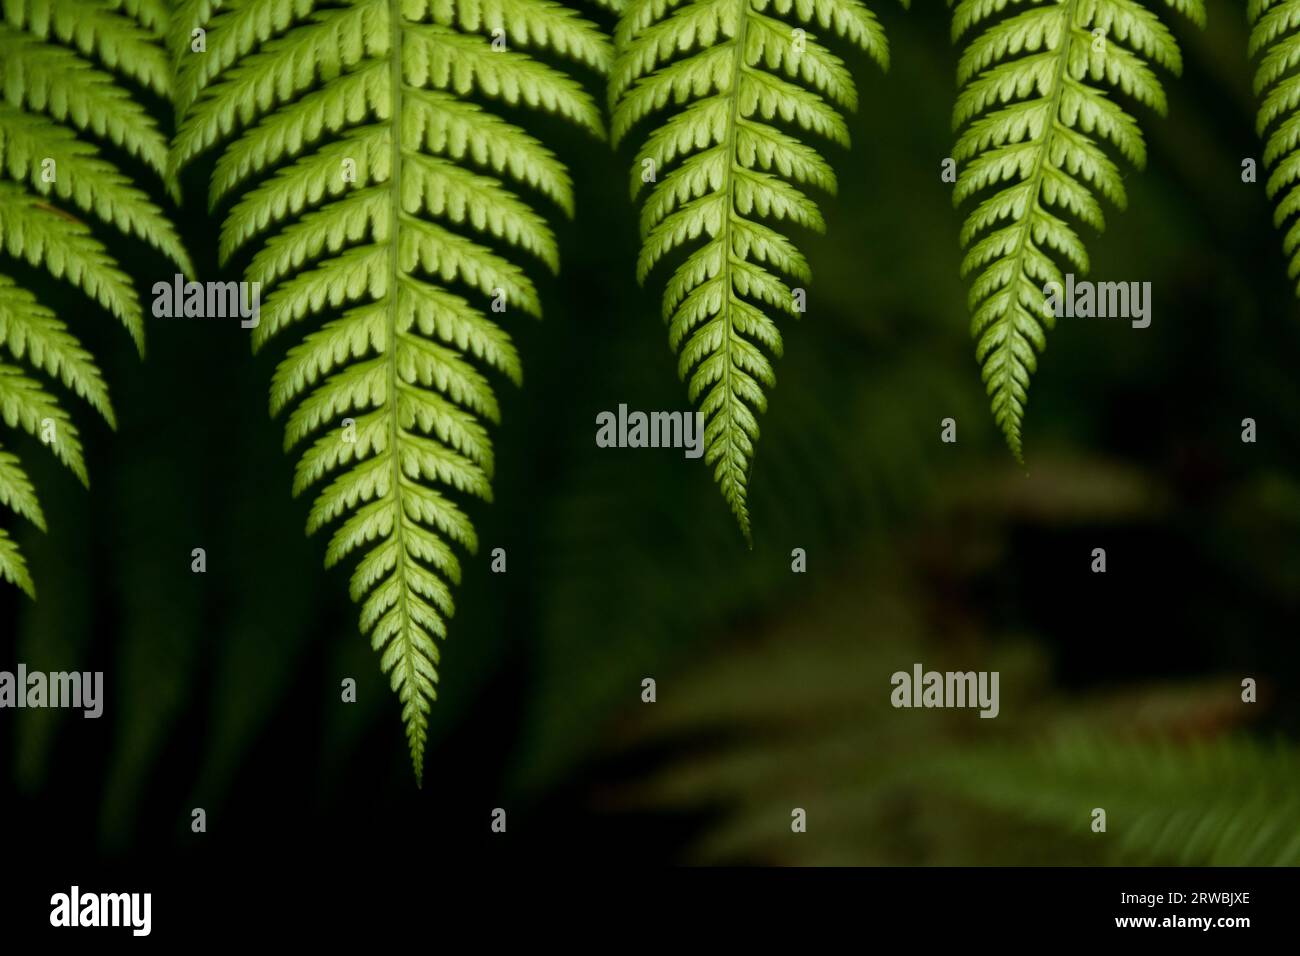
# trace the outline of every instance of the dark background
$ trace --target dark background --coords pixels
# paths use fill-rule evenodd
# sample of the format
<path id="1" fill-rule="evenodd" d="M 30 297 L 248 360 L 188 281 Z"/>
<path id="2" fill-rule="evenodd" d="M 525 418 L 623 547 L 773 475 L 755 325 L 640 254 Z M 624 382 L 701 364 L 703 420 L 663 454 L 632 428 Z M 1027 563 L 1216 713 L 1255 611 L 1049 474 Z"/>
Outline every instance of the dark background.
<path id="1" fill-rule="evenodd" d="M 413 780 L 397 706 L 346 596 L 349 567 L 322 571 L 325 535 L 303 536 L 309 498 L 290 498 L 293 463 L 266 408 L 270 377 L 296 330 L 250 359 L 248 334 L 233 321 L 149 319 L 145 362 L 109 318 L 43 275 L 31 280 L 102 363 L 119 418 L 115 433 L 68 398 L 88 448 L 89 494 L 34 441 L 18 444 L 46 507 L 50 533 L 16 527 L 41 596 L 0 589 L 0 667 L 104 670 L 108 696 L 101 720 L 54 710 L 6 711 L 0 724 L 0 783 L 14 856 L 62 853 L 97 862 L 165 858 L 210 862 L 339 853 L 423 858 L 657 862 L 978 863 L 1208 862 L 1122 835 L 1136 813 L 1112 823 L 1113 840 L 1089 840 L 1087 809 L 1127 797 L 1134 780 L 1121 759 L 1069 784 L 1079 817 L 1041 821 L 1029 809 L 1042 782 L 1030 771 L 1006 771 L 1025 808 L 987 808 L 913 772 L 996 741 L 1015 755 L 1055 720 L 1102 741 L 1157 740 L 1175 756 L 1150 813 L 1215 804 L 1224 784 L 1195 773 L 1197 746 L 1244 733 L 1274 755 L 1237 782 L 1245 812 L 1278 812 L 1269 787 L 1297 782 L 1287 741 L 1299 730 L 1296 633 L 1299 574 L 1300 316 L 1263 185 L 1241 183 L 1241 159 L 1258 156 L 1243 12 L 1215 1 L 1206 33 L 1170 16 L 1187 58 L 1183 79 L 1168 78 L 1169 117 L 1135 109 L 1150 142 L 1149 171 L 1129 175 L 1130 207 L 1088 242 L 1094 278 L 1154 283 L 1153 325 L 1062 319 L 1031 387 L 1024 468 L 1015 465 L 990 417 L 973 354 L 957 238 L 962 218 L 938 172 L 950 149 L 956 56 L 940 3 L 911 11 L 876 0 L 894 50 L 889 74 L 845 49 L 861 93 L 850 152 L 827 146 L 841 189 L 822 201 L 828 234 L 796 236 L 815 270 L 806 317 L 788 323 L 751 485 L 755 546 L 748 551 L 705 467 L 672 451 L 597 449 L 593 424 L 599 410 L 685 408 L 658 307 L 665 274 L 636 286 L 637 214 L 626 193 L 632 142 L 616 153 L 556 124 L 551 140 L 577 182 L 578 217 L 557 223 L 564 265 L 558 279 L 535 268 L 546 319 L 507 318 L 526 367 L 522 390 L 501 379 L 494 504 L 471 506 L 482 548 L 468 563 L 443 657 L 422 790 Z M 1002 717 L 889 709 L 889 674 L 918 662 L 939 668 L 1002 670 Z M 218 278 L 215 230 L 198 167 L 186 177 L 181 232 L 204 279 Z M 142 296 L 175 270 L 145 249 L 113 239 Z M 1238 702 L 1243 676 L 1261 681 L 1260 704 Z M 809 833 L 790 835 L 790 808 L 809 810 Z M 492 548 L 507 548 L 508 573 L 489 573 Z M 509 811 L 505 836 L 488 831 L 493 807 Z M 1089 573 L 1092 548 L 1107 548 L 1107 574 Z M 958 420 L 958 444 L 938 441 L 944 417 Z M 658 704 L 642 704 L 640 680 L 657 678 Z M 190 833 L 191 808 L 207 810 L 207 834 Z M 342 678 L 357 679 L 358 703 L 340 703 Z M 1240 442 L 1242 418 L 1258 421 L 1258 444 Z M 207 549 L 207 574 L 190 573 L 192 548 Z M 807 549 L 808 573 L 790 573 L 793 547 Z"/>

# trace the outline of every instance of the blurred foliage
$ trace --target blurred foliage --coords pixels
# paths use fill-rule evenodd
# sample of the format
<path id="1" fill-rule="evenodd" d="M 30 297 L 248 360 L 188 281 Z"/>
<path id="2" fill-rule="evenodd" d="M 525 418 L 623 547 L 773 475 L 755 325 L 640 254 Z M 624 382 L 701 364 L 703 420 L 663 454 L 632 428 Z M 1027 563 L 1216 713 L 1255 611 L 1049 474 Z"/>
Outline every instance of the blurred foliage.
<path id="1" fill-rule="evenodd" d="M 1106 863 L 1142 822 L 1150 857 L 1169 839 L 1216 863 L 1265 834 L 1296 767 L 1285 743 L 1300 734 L 1300 549 L 1299 318 L 1262 188 L 1240 183 L 1240 158 L 1258 155 L 1240 5 L 1217 0 L 1206 32 L 1179 31 L 1187 68 L 1170 90 L 1169 120 L 1150 126 L 1148 172 L 1129 178 L 1130 209 L 1090 242 L 1095 274 L 1154 283 L 1152 328 L 1062 321 L 1042 361 L 1027 422 L 1028 469 L 1012 464 L 984 407 L 958 272 L 960 219 L 938 172 L 950 149 L 955 52 L 941 3 L 880 11 L 894 50 L 887 78 L 845 49 L 862 91 L 849 151 L 832 151 L 841 189 L 825 206 L 828 235 L 799 238 L 815 272 L 807 315 L 790 327 L 751 488 L 755 549 L 747 551 L 702 465 L 671 452 L 595 448 L 595 414 L 612 408 L 676 409 L 684 402 L 655 298 L 635 285 L 636 213 L 625 194 L 629 155 L 596 149 L 559 127 L 549 139 L 576 162 L 577 219 L 559 228 L 562 275 L 539 284 L 546 319 L 512 326 L 525 365 L 524 389 L 503 396 L 495 502 L 474 512 L 484 556 L 467 566 L 431 724 L 426 789 L 411 788 L 391 695 L 356 630 L 344 571 L 322 571 L 265 396 L 273 359 L 249 360 L 247 336 L 232 323 L 153 319 L 143 366 L 107 322 L 77 321 L 113 389 L 120 430 L 87 429 L 90 494 L 37 453 L 28 457 L 48 503 L 49 534 L 19 530 L 35 574 L 47 584 L 36 604 L 0 591 L 0 667 L 103 669 L 108 699 L 100 721 L 54 711 L 7 711 L 0 721 L 0 797 L 25 823 L 14 854 L 65 847 L 252 856 L 379 843 L 377 820 L 401 822 L 412 854 L 555 853 L 567 859 Z M 888 675 L 919 660 L 929 669 L 1001 670 L 1002 715 L 890 708 Z M 185 177 L 184 236 L 204 278 L 220 276 L 198 168 Z M 955 758 L 987 761 L 989 790 L 940 786 L 934 769 Z M 1113 807 L 1108 835 L 1073 836 L 1075 802 Z M 158 258 L 122 255 L 140 290 L 171 273 Z M 1204 805 L 1210 829 L 1157 832 L 1159 823 Z M 52 284 L 41 298 L 79 321 L 90 307 Z M 1108 765 L 1055 740 L 1115 740 Z M 487 822 L 493 806 L 510 808 L 510 841 L 489 842 Z M 1260 680 L 1260 704 L 1239 703 L 1241 677 Z M 809 810 L 809 832 L 791 840 L 792 806 Z M 193 806 L 208 809 L 209 834 L 189 833 Z M 1107 548 L 1108 574 L 1089 574 L 1090 551 Z M 1294 848 L 1282 834 L 1260 845 L 1283 860 Z M 509 572 L 490 574 L 488 554 L 505 546 Z M 191 548 L 208 549 L 208 573 L 190 573 Z M 658 704 L 640 702 L 643 677 L 657 678 Z M 958 420 L 958 443 L 938 441 L 944 417 Z M 357 679 L 358 703 L 340 703 L 342 678 Z M 1239 441 L 1245 416 L 1258 420 L 1258 444 Z M 807 574 L 790 573 L 792 548 L 807 550 Z M 1142 756 L 1168 746 L 1168 765 Z"/>
<path id="2" fill-rule="evenodd" d="M 919 593 L 895 572 L 876 567 L 850 574 L 757 635 L 738 637 L 707 662 L 659 684 L 659 700 L 614 737 L 613 746 L 639 753 L 638 766 L 659 764 L 649 777 L 636 773 L 609 784 L 601 799 L 623 808 L 697 811 L 710 819 L 691 848 L 690 859 L 700 862 L 835 865 L 1109 862 L 1243 865 L 1300 864 L 1300 752 L 1288 747 L 1265 748 L 1228 734 L 1249 710 L 1233 677 L 1094 693 L 1079 698 L 1052 692 L 1040 644 L 1016 640 L 975 640 L 959 618 L 943 621 L 958 642 L 927 639 L 927 614 Z M 974 709 L 894 709 L 889 702 L 890 675 L 920 662 L 927 671 L 990 669 L 1000 672 L 1000 714 L 987 721 Z M 807 832 L 792 833 L 791 812 L 796 806 L 807 813 Z M 1093 808 L 1107 811 L 1107 832 L 1091 833 Z"/>
<path id="3" fill-rule="evenodd" d="M 1120 863 L 1245 866 L 1300 866 L 1300 752 L 1289 746 L 1264 747 L 1249 739 L 1221 738 L 1208 743 L 1128 742 L 1095 731 L 1077 736 L 1066 736 L 1031 747 L 964 754 L 940 769 L 941 783 L 1011 816 L 1048 821 L 1076 838 L 1104 844 L 1109 860 Z M 1088 828 L 1095 807 L 1106 810 L 1106 832 L 1093 834 Z"/>

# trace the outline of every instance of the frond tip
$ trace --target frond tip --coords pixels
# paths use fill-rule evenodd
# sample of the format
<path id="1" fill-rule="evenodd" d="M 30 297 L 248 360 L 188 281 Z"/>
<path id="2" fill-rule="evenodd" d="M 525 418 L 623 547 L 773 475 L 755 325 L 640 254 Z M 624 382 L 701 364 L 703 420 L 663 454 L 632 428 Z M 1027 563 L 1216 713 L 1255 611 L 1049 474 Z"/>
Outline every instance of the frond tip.
<path id="1" fill-rule="evenodd" d="M 1140 0 L 1026 0 L 1013 4 L 1016 12 L 1003 16 L 1014 0 L 951 0 L 954 40 L 987 23 L 968 43 L 958 66 L 959 95 L 954 112 L 954 126 L 961 134 L 952 156 L 961 170 L 954 192 L 955 204 L 979 198 L 962 231 L 963 275 L 975 275 L 969 298 L 976 349 L 994 416 L 1017 460 L 1022 460 L 1022 425 L 1029 381 L 1056 317 L 1047 309 L 1047 284 L 1064 284 L 1061 261 L 1083 274 L 1089 270 L 1088 254 L 1071 218 L 1101 231 L 1106 223 L 1096 192 L 1123 209 L 1127 199 L 1121 173 L 1101 145 L 1107 143 L 1140 169 L 1145 164 L 1145 142 L 1138 124 L 1112 96 L 1114 91 L 1164 114 L 1165 92 L 1146 61 L 1153 61 L 1176 74 L 1182 69 L 1178 44 L 1160 18 Z M 1203 0 L 1164 0 L 1199 24 L 1204 22 Z"/>
<path id="2" fill-rule="evenodd" d="M 858 0 L 687 0 L 633 0 L 625 8 L 616 33 L 617 56 L 610 84 L 615 142 L 652 115 L 657 125 L 636 156 L 631 183 L 634 199 L 648 182 L 654 183 L 641 215 L 643 246 L 637 269 L 641 282 L 661 260 L 680 250 L 691 250 L 668 281 L 663 306 L 670 344 L 679 357 L 678 370 L 705 419 L 704 456 L 747 541 L 751 537 L 747 492 L 760 414 L 776 378 L 769 357 L 782 354 L 782 337 L 770 313 L 783 312 L 795 318 L 803 311 L 803 291 L 786 283 L 808 284 L 812 276 L 806 260 L 790 240 L 768 223 L 782 222 L 822 231 L 822 214 L 801 186 L 835 192 L 835 173 L 819 153 L 780 127 L 787 124 L 847 147 L 849 136 L 839 109 L 856 107 L 856 91 L 844 62 L 817 40 L 812 29 L 828 30 L 862 48 L 884 68 L 889 63 L 886 37 L 874 15 Z"/>
<path id="3" fill-rule="evenodd" d="M 254 348 L 299 321 L 315 325 L 279 364 L 270 390 L 273 415 L 290 408 L 285 447 L 306 446 L 295 473 L 295 494 L 324 483 L 309 513 L 307 532 L 333 527 L 326 566 L 356 557 L 350 596 L 361 605 L 360 621 L 398 698 L 417 782 L 422 778 L 429 714 L 439 678 L 439 646 L 454 610 L 452 589 L 462 578 L 458 550 L 475 553 L 478 537 L 460 498 L 491 499 L 493 452 L 485 423 L 499 420 L 498 403 L 486 371 L 521 379 L 520 359 L 497 314 L 541 316 L 541 303 L 521 259 L 558 269 L 558 244 L 547 220 L 523 196 L 531 192 L 569 213 L 574 202 L 570 176 L 547 147 L 502 114 L 501 105 L 563 116 L 597 137 L 604 134 L 595 100 L 567 73 L 523 51 L 553 53 L 604 72 L 612 56 L 608 42 L 595 27 L 552 0 L 486 0 L 458 4 L 361 0 L 326 8 L 287 2 L 274 29 L 248 12 L 251 4 L 231 0 L 211 22 L 218 59 L 184 67 L 186 112 L 173 149 L 177 166 L 230 137 L 213 171 L 212 204 L 237 197 L 222 228 L 222 261 L 254 248 L 246 275 L 265 291 Z"/>

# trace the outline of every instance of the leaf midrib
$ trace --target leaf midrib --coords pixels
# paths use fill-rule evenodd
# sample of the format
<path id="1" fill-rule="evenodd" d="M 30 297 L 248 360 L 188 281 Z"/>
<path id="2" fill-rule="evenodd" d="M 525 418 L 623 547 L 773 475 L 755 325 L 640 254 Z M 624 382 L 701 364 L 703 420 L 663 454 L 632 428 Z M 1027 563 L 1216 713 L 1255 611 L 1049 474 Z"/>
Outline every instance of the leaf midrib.
<path id="1" fill-rule="evenodd" d="M 739 13 L 736 36 L 731 41 L 734 45 L 734 61 L 728 95 L 731 101 L 727 120 L 723 151 L 727 157 L 725 176 L 726 210 L 720 237 L 723 255 L 722 272 L 726 288 L 722 316 L 725 328 L 725 357 L 723 382 L 724 396 L 723 410 L 718 413 L 725 416 L 724 461 L 729 471 L 734 471 L 734 422 L 731 404 L 733 400 L 731 378 L 733 361 L 732 348 L 732 307 L 735 294 L 732 273 L 732 248 L 731 237 L 732 219 L 736 216 L 734 188 L 737 164 L 736 147 L 736 131 L 740 120 L 738 87 L 745 68 L 745 44 L 750 16 L 753 11 L 750 0 L 738 0 Z M 748 519 L 744 514 L 744 491 L 737 489 L 733 475 L 732 499 L 729 503 L 748 542 L 751 534 Z"/>
<path id="2" fill-rule="evenodd" d="M 399 450 L 401 432 L 398 414 L 398 291 L 401 278 L 399 231 L 401 226 L 402 120 L 402 95 L 403 91 L 402 46 L 404 20 L 401 11 L 401 0 L 389 0 L 391 41 L 390 45 L 391 123 L 390 231 L 389 236 L 390 252 L 386 332 L 387 362 L 387 391 L 385 399 L 389 417 L 389 453 L 391 461 L 390 481 L 394 505 L 393 523 L 394 527 L 395 563 L 394 574 L 399 577 L 398 600 L 400 635 L 393 639 L 402 641 L 401 667 L 405 670 L 403 707 L 414 706 L 407 724 L 408 736 L 414 734 L 414 724 L 420 720 L 419 702 L 412 703 L 411 698 L 420 694 L 412 658 L 414 651 L 410 637 L 410 616 L 407 604 L 407 568 L 408 558 L 403 539 L 405 513 L 402 497 L 401 457 Z M 422 781 L 422 756 L 417 756 L 412 736 L 412 756 L 416 763 L 417 786 Z"/>
<path id="3" fill-rule="evenodd" d="M 1049 105 L 1049 120 L 1044 134 L 1038 146 L 1038 153 L 1033 170 L 1028 178 L 1030 207 L 1022 221 L 1013 258 L 1014 262 L 1014 283 L 1007 289 L 1009 298 L 1007 309 L 998 323 L 1011 322 L 1016 311 L 1022 308 L 1018 298 L 1018 286 L 1021 281 L 1031 281 L 1025 269 L 1025 253 L 1032 222 L 1039 215 L 1045 213 L 1040 201 L 1044 175 L 1045 160 L 1057 130 L 1070 50 L 1074 39 L 1075 21 L 1078 9 L 1078 0 L 1066 0 L 1064 18 L 1063 39 L 1056 51 L 1058 58 Z M 1020 434 L 1021 423 L 1018 419 L 1015 423 L 1016 436 L 1013 451 L 1018 459 L 1022 459 Z M 998 347 L 1000 353 L 1011 348 L 1011 340 L 1019 334 L 1014 328 Z M 999 392 L 1006 392 L 1010 387 L 1004 383 L 999 386 Z M 1018 361 L 1013 352 L 1012 359 Z"/>

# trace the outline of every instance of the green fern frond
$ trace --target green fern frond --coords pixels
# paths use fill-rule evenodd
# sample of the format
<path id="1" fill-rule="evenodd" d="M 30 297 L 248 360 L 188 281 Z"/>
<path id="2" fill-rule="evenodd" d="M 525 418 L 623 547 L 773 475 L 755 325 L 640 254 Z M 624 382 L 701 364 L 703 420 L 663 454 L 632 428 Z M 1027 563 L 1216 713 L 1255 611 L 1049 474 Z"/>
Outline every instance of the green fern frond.
<path id="1" fill-rule="evenodd" d="M 861 48 L 887 69 L 888 43 L 875 15 L 857 0 L 630 0 L 621 18 L 615 38 L 618 55 L 610 80 L 614 141 L 620 141 L 636 124 L 670 107 L 637 155 L 630 182 L 634 200 L 648 181 L 655 183 L 640 215 L 643 246 L 636 271 L 641 282 L 662 259 L 677 251 L 691 250 L 669 279 L 662 305 L 671 347 L 679 356 L 678 370 L 705 419 L 704 458 L 748 541 L 750 536 L 747 490 L 760 414 L 776 378 L 768 355 L 781 356 L 783 340 L 771 313 L 783 312 L 797 318 L 801 310 L 787 279 L 804 285 L 812 278 L 808 263 L 791 241 L 763 220 L 822 230 L 822 216 L 802 186 L 835 192 L 835 173 L 818 152 L 779 127 L 788 125 L 848 146 L 848 132 L 838 110 L 856 107 L 856 92 L 846 66 L 810 32 L 825 29 Z"/>
<path id="2" fill-rule="evenodd" d="M 1248 15 L 1251 28 L 1249 55 L 1260 60 L 1254 82 L 1255 93 L 1261 101 L 1257 119 L 1258 134 L 1266 140 L 1264 164 L 1270 171 L 1266 189 L 1275 206 L 1274 221 L 1277 228 L 1284 229 L 1283 250 L 1289 261 L 1288 273 L 1300 294 L 1300 69 L 1300 3 L 1295 0 L 1249 0 Z"/>
<path id="3" fill-rule="evenodd" d="M 137 295 L 105 245 L 75 213 L 85 214 L 152 245 L 187 272 L 192 268 L 173 227 L 154 204 L 113 163 L 101 157 L 93 139 L 107 140 L 163 172 L 167 142 L 125 82 L 156 93 L 169 94 L 170 74 L 161 41 L 163 6 L 150 0 L 116 3 L 105 0 L 12 0 L 3 5 L 0 40 L 0 251 L 72 284 L 124 325 L 143 354 L 143 319 Z M 115 422 L 107 388 L 93 359 L 55 315 L 9 275 L 0 272 L 0 349 L 20 365 L 0 359 L 0 421 L 38 438 L 85 484 L 87 476 L 77 430 L 64 408 L 27 370 L 44 373 L 84 399 L 113 426 Z M 15 454 L 0 449 L 0 505 L 44 529 L 44 519 L 32 485 Z M 0 577 L 35 595 L 32 579 L 12 537 L 0 529 Z"/>
<path id="4" fill-rule="evenodd" d="M 1300 833 L 1295 824 L 1300 811 L 1300 754 L 1290 746 L 1267 746 L 1246 738 L 1229 736 L 1185 743 L 1120 740 L 1082 731 L 1055 737 L 1031 748 L 981 749 L 950 760 L 939 774 L 946 786 L 990 808 L 1062 828 L 1083 838 L 1097 838 L 1090 828 L 1094 808 L 1104 808 L 1112 855 L 1117 861 L 1183 865 L 1300 866 Z"/>
<path id="5" fill-rule="evenodd" d="M 219 241 L 222 262 L 252 247 L 246 279 L 263 284 L 263 308 L 252 338 L 255 349 L 294 322 L 319 320 L 279 365 L 270 390 L 273 415 L 294 405 L 286 430 L 286 449 L 311 440 L 295 472 L 294 494 L 324 482 L 309 513 L 307 533 L 337 524 L 327 550 L 327 567 L 357 553 L 350 594 L 361 606 L 361 622 L 399 699 L 417 781 L 421 778 L 430 704 L 436 697 L 437 665 L 462 568 L 457 551 L 476 552 L 477 536 L 460 498 L 490 499 L 494 456 L 485 423 L 500 419 L 488 370 L 521 381 L 520 357 L 493 312 L 541 314 L 539 296 L 520 259 L 558 269 L 558 245 L 549 224 L 522 195 L 531 190 L 571 213 L 574 191 L 566 169 L 543 143 L 498 112 L 502 105 L 561 115 L 599 138 L 604 132 L 596 101 L 570 75 L 524 51 L 565 58 L 604 73 L 612 60 L 612 47 L 596 27 L 551 0 L 359 0 L 330 8 L 292 1 L 227 0 L 212 23 L 207 61 L 181 64 L 181 101 L 191 100 L 174 145 L 173 169 L 227 138 L 212 177 L 211 203 L 234 199 Z"/>
<path id="6" fill-rule="evenodd" d="M 954 204 L 979 199 L 962 230 L 963 275 L 976 274 L 969 298 L 976 349 L 994 416 L 1016 458 L 1023 461 L 1021 432 L 1029 380 L 1056 318 L 1047 307 L 1046 285 L 1063 282 L 1062 262 L 1082 274 L 1089 271 L 1088 253 L 1071 219 L 1101 231 L 1106 223 L 1097 192 L 1122 209 L 1127 201 L 1121 172 L 1102 146 L 1107 143 L 1140 169 L 1147 151 L 1140 127 L 1112 96 L 1116 91 L 1163 114 L 1167 106 L 1164 92 L 1148 60 L 1178 75 L 1182 67 L 1179 46 L 1161 19 L 1140 0 L 951 0 L 954 41 L 987 23 L 968 43 L 958 66 L 959 95 L 952 120 L 960 135 L 953 156 L 961 171 L 954 192 Z M 1203 0 L 1163 0 L 1201 26 L 1205 23 Z"/>

